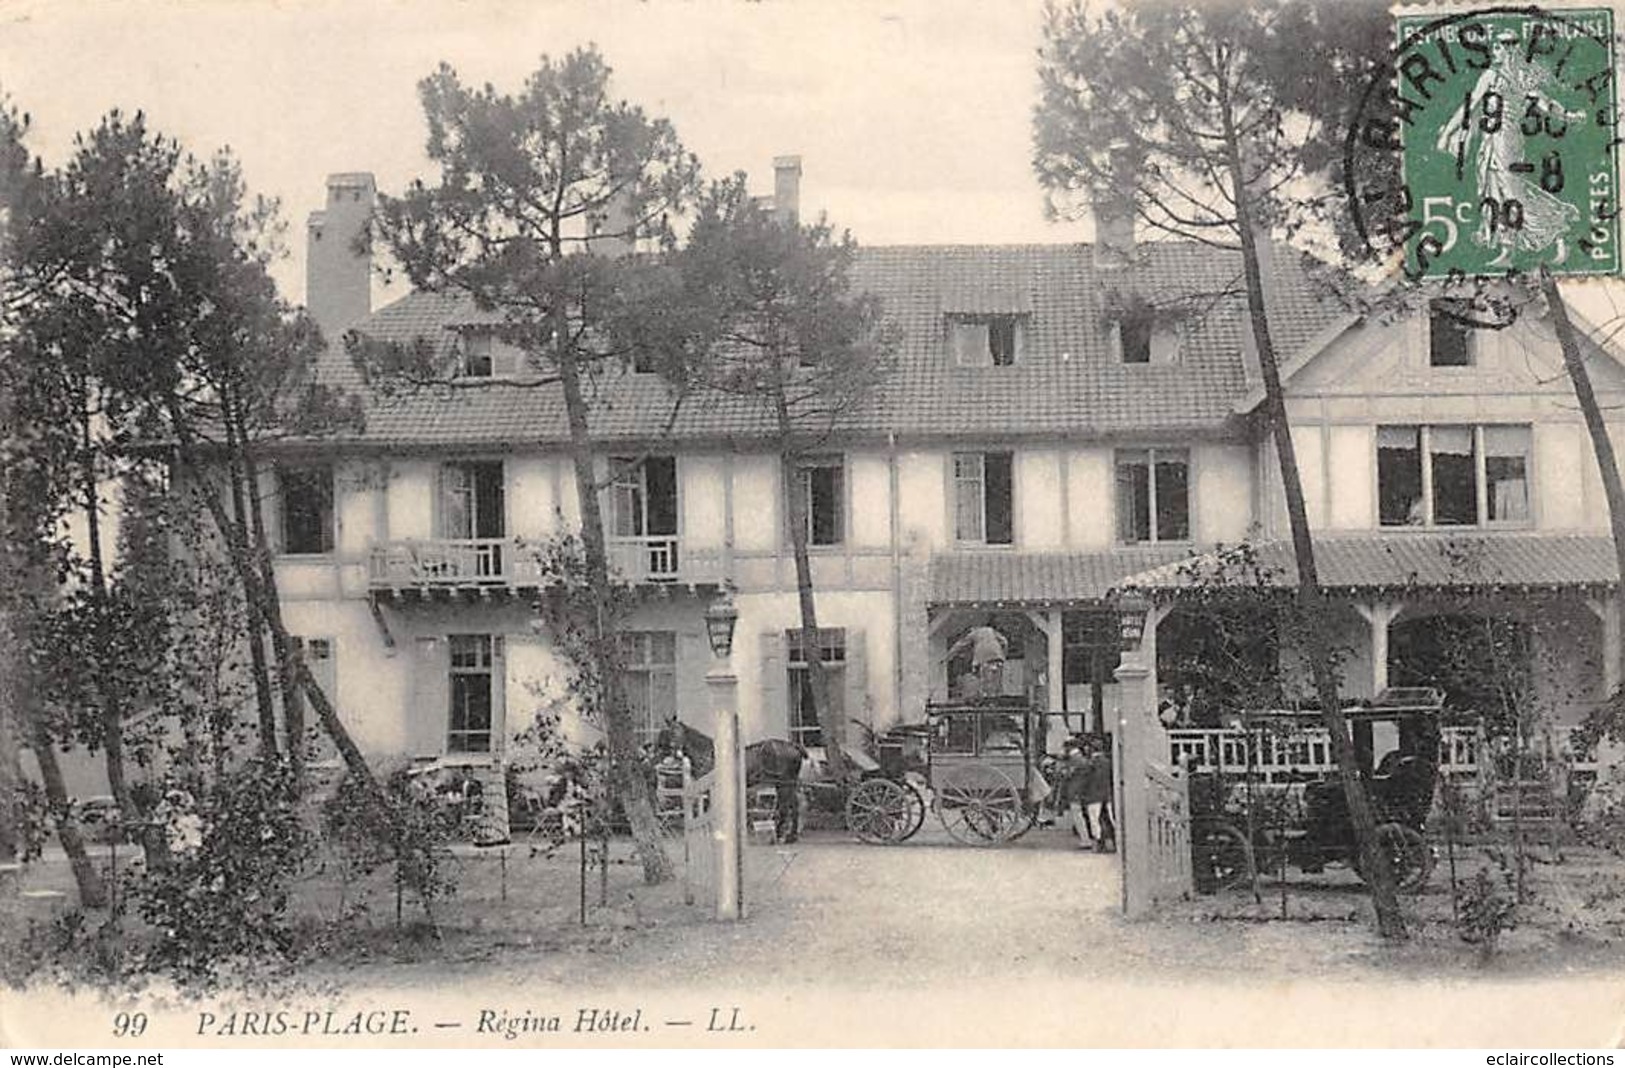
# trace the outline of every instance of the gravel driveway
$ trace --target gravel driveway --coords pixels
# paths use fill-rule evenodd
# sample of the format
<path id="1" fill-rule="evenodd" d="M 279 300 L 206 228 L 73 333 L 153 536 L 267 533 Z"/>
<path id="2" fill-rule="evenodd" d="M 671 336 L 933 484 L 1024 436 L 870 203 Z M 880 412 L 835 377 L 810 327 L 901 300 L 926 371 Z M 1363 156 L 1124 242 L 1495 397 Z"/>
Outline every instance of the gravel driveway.
<path id="1" fill-rule="evenodd" d="M 1483 973 L 1465 955 L 1414 944 L 1396 950 L 1379 943 L 1365 919 L 1365 897 L 1352 887 L 1334 900 L 1347 903 L 1347 922 L 1215 924 L 1201 915 L 1201 904 L 1173 909 L 1156 921 L 1131 923 L 1121 918 L 1118 858 L 1079 851 L 1064 830 L 1039 828 L 1017 843 L 997 849 L 967 848 L 930 825 L 905 846 L 868 847 L 834 834 L 817 834 L 794 846 L 751 846 L 747 851 L 749 920 L 737 925 L 716 924 L 648 898 L 625 909 L 627 931 L 599 930 L 598 938 L 490 959 L 389 966 L 352 980 L 379 979 L 389 990 L 484 990 L 533 991 L 550 1004 L 605 992 L 668 1006 L 744 1005 L 765 1030 L 731 1039 L 793 1044 L 1337 1045 L 1470 1046 L 1613 1043 L 1625 1006 L 1617 975 L 1593 961 L 1573 975 L 1557 960 L 1538 975 Z"/>

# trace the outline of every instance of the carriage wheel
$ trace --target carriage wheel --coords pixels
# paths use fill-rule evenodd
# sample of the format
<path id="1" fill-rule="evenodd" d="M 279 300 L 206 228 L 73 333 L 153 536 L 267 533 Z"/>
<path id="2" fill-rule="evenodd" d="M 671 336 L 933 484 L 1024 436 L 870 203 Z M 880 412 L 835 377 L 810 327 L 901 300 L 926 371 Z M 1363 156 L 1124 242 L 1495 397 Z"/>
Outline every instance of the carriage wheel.
<path id="1" fill-rule="evenodd" d="M 1200 893 L 1214 893 L 1234 888 L 1250 880 L 1253 874 L 1254 857 L 1252 848 L 1245 835 L 1230 823 L 1209 820 L 1199 822 L 1193 829 L 1192 844 L 1193 875 L 1196 888 Z"/>
<path id="2" fill-rule="evenodd" d="M 923 803 L 911 789 L 888 779 L 874 778 L 859 783 L 848 796 L 846 807 L 847 827 L 863 841 L 878 844 L 895 844 L 908 838 L 917 827 L 915 809 L 916 804 L 923 810 Z"/>
<path id="3" fill-rule="evenodd" d="M 914 783 L 905 780 L 899 783 L 906 793 L 909 806 L 910 822 L 900 841 L 905 841 L 913 837 L 922 827 L 926 817 L 927 805 L 924 797 Z"/>
<path id="4" fill-rule="evenodd" d="M 1393 873 L 1396 887 L 1400 892 L 1419 893 L 1423 891 L 1429 879 L 1434 861 L 1432 850 L 1420 833 L 1413 828 L 1396 822 L 1380 824 L 1376 829 L 1377 847 L 1386 853 Z M 1357 851 L 1352 866 L 1364 881 L 1365 875 L 1361 870 Z"/>
<path id="5" fill-rule="evenodd" d="M 937 814 L 947 831 L 956 839 L 967 844 L 984 845 L 1008 841 L 1022 833 L 1030 823 L 1019 789 L 1011 777 L 997 767 L 977 766 L 945 771 L 934 785 Z"/>

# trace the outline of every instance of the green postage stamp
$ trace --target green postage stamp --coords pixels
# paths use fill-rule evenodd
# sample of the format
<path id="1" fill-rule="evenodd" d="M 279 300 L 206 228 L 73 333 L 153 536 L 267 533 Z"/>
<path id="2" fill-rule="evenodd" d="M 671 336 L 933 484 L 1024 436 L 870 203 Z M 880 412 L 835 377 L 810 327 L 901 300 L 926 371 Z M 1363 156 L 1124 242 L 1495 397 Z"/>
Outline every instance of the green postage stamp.
<path id="1" fill-rule="evenodd" d="M 1546 268 L 1562 277 L 1621 274 L 1618 162 L 1617 74 L 1612 11 L 1602 8 L 1548 10 L 1506 7 L 1441 17 L 1407 16 L 1399 19 L 1395 70 L 1404 196 L 1409 211 L 1404 244 L 1405 273 L 1415 279 L 1501 276 Z"/>

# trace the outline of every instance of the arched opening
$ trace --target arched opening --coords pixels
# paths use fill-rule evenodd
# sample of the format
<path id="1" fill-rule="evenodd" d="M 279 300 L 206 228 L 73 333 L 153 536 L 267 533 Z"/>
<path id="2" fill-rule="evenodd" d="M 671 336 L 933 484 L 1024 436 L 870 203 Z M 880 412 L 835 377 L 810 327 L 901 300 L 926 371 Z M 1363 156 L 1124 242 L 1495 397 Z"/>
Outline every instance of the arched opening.
<path id="1" fill-rule="evenodd" d="M 1280 707 L 1286 702 L 1285 684 L 1281 667 L 1279 630 L 1276 612 L 1268 604 L 1242 600 L 1176 607 L 1161 621 L 1157 634 L 1157 674 L 1162 700 L 1171 703 L 1177 726 L 1220 727 L 1232 713 Z"/>
<path id="2" fill-rule="evenodd" d="M 1429 686 L 1443 691 L 1446 709 L 1458 717 L 1481 716 L 1490 735 L 1512 733 L 1519 714 L 1533 702 L 1532 631 L 1528 621 L 1497 613 L 1445 612 L 1402 618 L 1389 628 L 1388 675 L 1391 686 Z"/>

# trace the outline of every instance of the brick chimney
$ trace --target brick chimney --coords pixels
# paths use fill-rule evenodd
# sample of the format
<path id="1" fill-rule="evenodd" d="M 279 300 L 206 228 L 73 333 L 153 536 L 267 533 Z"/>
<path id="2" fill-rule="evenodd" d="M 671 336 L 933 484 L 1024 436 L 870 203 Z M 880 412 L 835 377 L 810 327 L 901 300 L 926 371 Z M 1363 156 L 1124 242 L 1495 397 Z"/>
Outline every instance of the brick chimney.
<path id="1" fill-rule="evenodd" d="M 1119 268 L 1127 266 L 1132 259 L 1135 244 L 1133 207 L 1111 197 L 1097 196 L 1093 203 L 1095 230 L 1094 252 L 1097 265 L 1104 268 Z"/>
<path id="2" fill-rule="evenodd" d="M 636 250 L 636 223 L 630 190 L 624 188 L 611 195 L 600 210 L 589 214 L 589 249 L 597 254 L 613 257 L 630 254 Z"/>
<path id="3" fill-rule="evenodd" d="M 306 307 L 329 345 L 338 345 L 345 331 L 366 317 L 371 311 L 371 255 L 357 250 L 356 241 L 364 233 L 375 206 L 376 192 L 374 176 L 366 172 L 329 174 L 325 208 L 310 214 L 307 225 L 307 280 Z"/>
<path id="4" fill-rule="evenodd" d="M 1135 207 L 1131 183 L 1136 169 L 1127 145 L 1113 145 L 1110 151 L 1112 170 L 1119 184 L 1109 189 L 1096 191 L 1092 199 L 1092 209 L 1095 227 L 1094 247 L 1096 264 L 1103 268 L 1118 268 L 1126 266 L 1132 261 L 1135 245 Z"/>
<path id="5" fill-rule="evenodd" d="M 783 225 L 799 225 L 799 198 L 802 170 L 802 161 L 800 155 L 779 156 L 773 160 L 775 174 L 773 204 L 775 218 Z"/>

